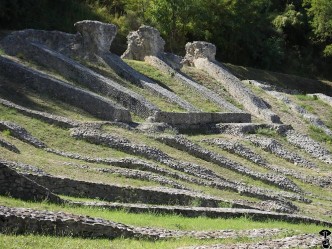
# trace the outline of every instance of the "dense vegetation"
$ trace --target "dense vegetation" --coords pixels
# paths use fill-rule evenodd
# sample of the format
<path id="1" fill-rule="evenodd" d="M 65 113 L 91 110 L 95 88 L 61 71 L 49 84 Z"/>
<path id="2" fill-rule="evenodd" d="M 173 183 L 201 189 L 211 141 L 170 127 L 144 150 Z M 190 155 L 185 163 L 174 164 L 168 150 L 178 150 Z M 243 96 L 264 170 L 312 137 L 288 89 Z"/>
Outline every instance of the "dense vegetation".
<path id="1" fill-rule="evenodd" d="M 332 1 L 328 0 L 219 0 L 206 1 L 202 0 L 55 0 L 2 0 L 0 4 L 0 29 L 40 28 L 45 29 L 56 29 L 66 31 L 73 31 L 73 22 L 84 19 L 94 19 L 114 23 L 119 26 L 119 33 L 113 49 L 120 54 L 126 46 L 126 36 L 130 30 L 135 30 L 142 24 L 152 25 L 159 29 L 166 42 L 166 50 L 183 55 L 185 42 L 196 40 L 207 40 L 217 45 L 218 51 L 217 56 L 219 60 L 235 64 L 275 70 L 290 73 L 331 77 L 328 69 L 332 67 Z"/>

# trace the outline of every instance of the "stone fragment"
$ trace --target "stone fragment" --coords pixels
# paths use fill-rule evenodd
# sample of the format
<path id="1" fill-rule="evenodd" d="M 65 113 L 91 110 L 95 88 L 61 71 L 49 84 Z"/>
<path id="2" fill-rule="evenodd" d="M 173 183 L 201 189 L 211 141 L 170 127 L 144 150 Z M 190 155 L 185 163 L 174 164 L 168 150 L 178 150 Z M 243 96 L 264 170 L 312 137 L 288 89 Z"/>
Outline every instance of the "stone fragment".
<path id="1" fill-rule="evenodd" d="M 123 59 L 141 60 L 142 62 L 146 56 L 157 56 L 163 55 L 165 42 L 160 35 L 159 31 L 154 28 L 149 26 L 143 25 L 136 31 L 131 31 L 127 37 L 128 41 L 128 45 L 127 49 L 122 56 Z"/>
<path id="2" fill-rule="evenodd" d="M 193 65 L 193 60 L 200 58 L 205 58 L 211 61 L 215 61 L 216 50 L 216 46 L 214 44 L 202 41 L 195 41 L 191 43 L 190 42 L 186 44 L 185 48 L 186 52 L 186 55 L 183 61 L 184 64 Z"/>
<path id="3" fill-rule="evenodd" d="M 85 20 L 74 23 L 74 25 L 78 32 L 82 35 L 83 39 L 83 49 L 90 53 L 94 53 L 99 54 L 99 53 L 108 52 L 111 44 L 116 35 L 117 31 L 117 27 L 112 24 L 103 23 L 98 21 Z"/>

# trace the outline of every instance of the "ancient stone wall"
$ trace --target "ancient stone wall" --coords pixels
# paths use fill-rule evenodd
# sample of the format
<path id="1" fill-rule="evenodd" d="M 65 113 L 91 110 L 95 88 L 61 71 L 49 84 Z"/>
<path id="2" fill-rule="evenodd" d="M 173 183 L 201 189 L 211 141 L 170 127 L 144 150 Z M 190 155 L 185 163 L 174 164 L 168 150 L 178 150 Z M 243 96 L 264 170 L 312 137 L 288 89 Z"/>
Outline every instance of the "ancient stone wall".
<path id="1" fill-rule="evenodd" d="M 169 65 L 167 60 L 165 60 L 165 56 L 160 59 L 159 57 L 153 56 L 146 56 L 145 61 L 156 68 L 170 75 L 175 79 L 179 81 L 185 85 L 188 86 L 193 89 L 204 98 L 206 98 L 218 105 L 221 109 L 225 109 L 226 111 L 240 113 L 238 112 L 243 112 L 243 111 L 233 105 L 214 92 L 202 85 L 190 79 L 185 75 L 172 68 L 173 67 Z"/>
<path id="2" fill-rule="evenodd" d="M 196 202 L 200 203 L 200 206 L 214 207 L 218 207 L 220 204 L 225 203 L 234 207 L 251 208 L 250 206 L 233 203 L 224 200 L 220 198 L 213 197 L 190 191 L 170 188 L 158 187 L 132 187 L 128 186 L 112 185 L 75 180 L 67 178 L 61 178 L 48 175 L 40 175 L 28 174 L 26 176 L 39 184 L 48 188 L 53 192 L 59 194 L 79 197 L 94 198 L 99 198 L 107 201 L 111 201 L 135 203 L 165 204 L 174 205 L 174 204 L 181 205 L 191 205 L 191 203 Z"/>
<path id="3" fill-rule="evenodd" d="M 39 119 L 50 124 L 52 124 L 65 128 L 70 128 L 79 126 L 80 122 L 72 120 L 65 117 L 60 116 L 51 114 L 50 113 L 37 111 L 18 105 L 10 101 L 0 98 L 0 104 L 7 107 L 12 108 L 21 113 L 25 115 L 30 117 Z"/>
<path id="4" fill-rule="evenodd" d="M 219 113 L 197 112 L 184 113 L 166 112 L 157 112 L 153 118 L 155 122 L 163 122 L 171 125 L 178 126 L 178 125 L 183 129 L 186 125 L 189 129 L 191 125 L 195 125 L 215 123 L 251 123 L 251 115 L 247 113 Z"/>
<path id="5" fill-rule="evenodd" d="M 131 122 L 131 117 L 129 111 L 123 108 L 109 100 L 91 92 L 81 89 L 69 84 L 51 77 L 38 71 L 29 68 L 5 57 L 0 57 L 0 73 L 11 81 L 25 86 L 41 93 L 49 95 L 75 106 L 81 108 L 95 116 L 103 119 L 116 120 L 126 122 Z"/>
<path id="6" fill-rule="evenodd" d="M 245 87 L 241 81 L 227 70 L 219 63 L 214 60 L 215 50 L 215 45 L 205 42 L 194 42 L 186 44 L 186 51 L 187 53 L 184 60 L 187 63 L 205 71 L 214 78 L 221 83 L 222 83 L 231 96 L 244 106 L 246 110 L 268 122 L 273 123 L 280 123 L 280 118 L 274 113 L 270 110 L 263 100 L 255 95 L 246 87 Z"/>
<path id="7" fill-rule="evenodd" d="M 46 188 L 42 186 L 20 174 L 15 171 L 8 166 L 7 162 L 0 160 L 0 195 L 7 195 L 15 198 L 19 198 L 24 200 L 41 201 L 48 200 L 57 203 L 61 203 L 62 201 L 60 198 L 52 193 Z"/>
<path id="8" fill-rule="evenodd" d="M 241 230 L 195 231 L 169 230 L 160 228 L 142 227 L 137 227 L 126 225 L 108 220 L 86 216 L 82 216 L 61 212 L 54 212 L 42 210 L 37 210 L 25 208 L 16 208 L 0 206 L 0 232 L 15 233 L 19 234 L 27 232 L 63 236 L 76 236 L 92 238 L 106 238 L 110 239 L 119 238 L 137 238 L 154 240 L 159 239 L 189 237 L 200 239 L 234 238 L 241 237 L 257 237 L 274 236 L 286 230 L 280 229 L 263 229 Z"/>

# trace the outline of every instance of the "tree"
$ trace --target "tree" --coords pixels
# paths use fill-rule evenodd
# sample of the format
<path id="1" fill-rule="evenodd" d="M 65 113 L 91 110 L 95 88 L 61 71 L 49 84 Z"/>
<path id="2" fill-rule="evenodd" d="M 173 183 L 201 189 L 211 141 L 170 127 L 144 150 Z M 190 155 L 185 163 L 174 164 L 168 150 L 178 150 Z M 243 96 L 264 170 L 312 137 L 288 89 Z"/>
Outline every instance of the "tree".
<path id="1" fill-rule="evenodd" d="M 324 44 L 325 48 L 324 49 L 324 56 L 332 56 L 332 0 L 306 0 L 305 3 L 306 4 L 309 16 L 312 18 L 310 22 L 316 39 Z"/>

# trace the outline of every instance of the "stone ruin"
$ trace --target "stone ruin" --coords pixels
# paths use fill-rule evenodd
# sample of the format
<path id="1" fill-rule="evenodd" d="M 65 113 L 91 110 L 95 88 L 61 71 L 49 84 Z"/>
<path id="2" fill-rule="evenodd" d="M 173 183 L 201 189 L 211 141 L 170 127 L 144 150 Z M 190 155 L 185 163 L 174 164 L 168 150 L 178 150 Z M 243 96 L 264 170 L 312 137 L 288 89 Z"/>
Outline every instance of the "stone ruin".
<path id="1" fill-rule="evenodd" d="M 181 66 L 180 61 L 181 63 L 181 57 L 170 53 L 166 53 L 164 50 L 165 42 L 161 36 L 159 31 L 154 28 L 149 26 L 143 25 L 136 31 L 131 31 L 127 37 L 128 43 L 127 49 L 120 58 L 135 60 L 144 61 L 146 57 L 152 56 L 160 58 L 168 63 L 172 68 L 179 69 Z"/>
<path id="2" fill-rule="evenodd" d="M 143 61 L 146 56 L 161 56 L 164 52 L 165 41 L 161 38 L 160 33 L 157 29 L 149 26 L 143 25 L 136 31 L 131 31 L 127 37 L 128 41 L 128 45 L 127 49 L 122 56 L 122 58 L 126 59 L 139 60 Z"/>
<path id="3" fill-rule="evenodd" d="M 82 48 L 88 53 L 93 53 L 98 54 L 108 52 L 111 44 L 116 35 L 117 31 L 117 27 L 112 24 L 107 24 L 97 21 L 83 20 L 85 21 L 80 21 L 75 23 L 74 25 L 77 30 L 82 36 L 83 40 Z"/>
<path id="4" fill-rule="evenodd" d="M 60 74 L 68 76 L 93 91 L 99 87 L 99 92 L 92 94 L 88 91 L 82 91 L 79 95 L 79 90 L 65 86 L 64 82 L 57 81 L 40 73 L 32 73 L 34 69 L 21 66 L 19 70 L 10 59 L 0 56 L 0 74 L 4 74 L 6 64 L 8 77 L 27 82 L 32 81 L 36 85 L 45 87 L 47 81 L 53 82 L 55 90 L 59 91 L 59 85 L 64 86 L 62 94 L 67 93 L 64 97 L 77 96 L 77 101 L 99 112 L 100 118 L 105 119 L 108 110 L 113 109 L 110 119 L 127 126 L 131 129 L 129 111 L 110 103 L 104 105 L 107 101 L 95 95 L 106 93 L 112 97 L 117 96 L 116 102 L 132 111 L 137 109 L 141 113 L 145 110 L 145 116 L 155 114 L 150 120 L 154 122 L 170 123 L 174 126 L 188 128 L 186 125 L 194 125 L 201 129 L 201 123 L 209 124 L 212 120 L 218 133 L 222 133 L 225 129 L 222 125 L 229 126 L 231 131 L 237 124 L 218 124 L 224 122 L 251 122 L 250 113 L 206 113 L 202 112 L 172 113 L 163 112 L 143 101 L 143 96 L 138 96 L 75 61 L 76 57 L 94 62 L 105 59 L 105 54 L 118 63 L 109 50 L 117 31 L 116 25 L 93 21 L 82 21 L 74 24 L 79 33 L 74 35 L 55 31 L 37 31 L 31 30 L 19 31 L 7 39 L 6 52 L 15 55 L 22 52 L 34 59 L 36 63 L 46 65 Z M 257 174 L 235 163 L 179 137 L 163 138 L 162 142 L 194 156 L 238 172 L 242 171 L 253 178 L 262 180 L 293 192 L 282 192 L 274 193 L 235 182 L 216 178 L 213 171 L 207 172 L 197 165 L 174 160 L 166 154 L 152 147 L 136 144 L 124 139 L 117 140 L 105 134 L 86 129 L 91 126 L 22 107 L 3 100 L 1 104 L 17 110 L 25 115 L 44 120 L 49 123 L 68 128 L 75 127 L 72 134 L 77 140 L 82 132 L 84 140 L 98 144 L 107 140 L 108 146 L 137 157 L 144 157 L 164 164 L 165 169 L 153 164 L 141 161 L 116 161 L 119 164 L 152 169 L 156 173 L 162 173 L 169 177 L 199 185 L 231 190 L 242 195 L 255 196 L 260 199 L 267 199 L 257 206 L 249 202 L 234 202 L 227 215 L 239 217 L 245 212 L 267 218 L 277 218 L 281 220 L 294 220 L 324 224 L 320 221 L 303 217 L 261 211 L 268 209 L 284 212 L 297 211 L 296 207 L 289 200 L 307 203 L 309 199 L 302 197 L 301 190 L 278 171 L 274 174 Z M 161 205 L 148 207 L 140 204 L 130 208 L 139 210 L 156 208 L 174 213 L 174 210 L 188 216 L 204 214 L 219 217 L 225 216 L 225 211 L 217 208 L 224 200 L 196 193 L 183 189 L 176 185 L 179 189 L 157 188 L 135 188 L 87 182 L 41 174 L 17 173 L 12 163 L 0 162 L 0 194 L 10 194 L 16 197 L 38 200 L 48 199 L 59 204 L 64 201 L 55 194 L 68 194 L 79 196 L 84 189 L 84 195 L 117 201 L 121 197 L 123 202 L 134 201 Z M 148 61 L 147 57 L 154 57 L 171 66 L 176 74 L 182 63 L 205 70 L 225 85 L 233 98 L 244 101 L 243 105 L 253 113 L 271 123 L 278 123 L 278 118 L 251 92 L 215 60 L 216 48 L 212 43 L 197 41 L 186 44 L 186 56 L 182 58 L 164 51 L 165 42 L 161 37 L 159 31 L 149 26 L 143 26 L 128 35 L 128 48 L 121 58 Z M 18 224 L 11 221 L 22 217 L 22 210 L 0 207 L 0 227 L 13 226 L 14 231 Z M 0 122 L 5 128 L 12 127 L 12 135 L 27 143 L 33 144 L 49 153 L 57 153 L 45 145 L 39 146 L 33 138 L 23 134 L 22 129 L 7 122 Z M 57 219 L 53 214 L 28 210 L 20 222 L 24 228 L 27 223 L 36 227 L 43 223 L 43 219 L 35 218 L 35 212 L 47 218 Z M 104 228 L 109 228 L 113 234 L 118 225 L 114 226 L 106 221 L 96 220 L 81 233 L 96 231 L 94 224 L 103 225 L 97 236 L 107 236 Z M 289 128 L 284 133 L 289 142 L 303 147 L 304 138 L 294 132 Z M 126 169 L 115 172 L 128 175 L 136 173 L 135 177 L 152 176 L 152 174 Z M 194 208 L 165 206 L 171 204 L 189 205 L 199 199 L 204 207 Z M 279 155 L 294 161 L 295 156 L 277 147 Z M 76 155 L 65 152 L 56 152 L 61 156 L 77 159 L 81 158 Z M 8 144 L 4 138 L 3 142 L 8 149 L 20 154 L 16 148 Z M 99 158 L 85 158 L 85 162 L 102 162 Z M 308 140 L 305 149 L 310 150 L 315 144 Z M 73 217 L 62 214 L 61 218 L 64 222 Z M 158 233 L 161 237 L 165 237 L 163 233 L 150 230 L 152 235 Z M 256 130 L 256 124 L 243 124 L 242 129 L 252 125 Z M 128 69 L 124 64 L 118 64 L 124 71 Z M 168 171 L 166 166 L 178 171 Z M 116 236 L 123 236 L 122 229 Z M 330 160 L 330 154 L 322 155 Z M 125 106 L 125 101 L 134 105 Z M 284 127 L 281 125 L 269 124 L 276 127 Z M 160 177 L 159 182 L 168 180 Z M 66 223 L 66 231 L 71 232 Z M 133 228 L 142 236 L 139 229 Z M 272 172 L 274 168 L 265 167 Z M 195 88 L 199 91 L 205 91 L 201 88 Z M 86 218 L 80 218 L 84 224 Z M 77 168 L 87 170 L 84 166 Z M 15 129 L 22 132 L 16 134 Z M 330 186 L 329 178 L 326 185 Z M 209 133 L 212 127 L 208 126 Z M 50 223 L 49 228 L 55 225 Z M 96 206 L 105 204 L 97 203 Z M 119 116 L 114 115 L 117 111 Z M 0 136 L 0 146 L 2 141 Z"/>
<path id="5" fill-rule="evenodd" d="M 195 41 L 191 43 L 190 42 L 186 44 L 185 48 L 186 52 L 186 54 L 183 60 L 182 59 L 182 64 L 186 64 L 192 66 L 194 66 L 194 60 L 200 58 L 205 58 L 209 60 L 210 61 L 215 61 L 216 50 L 216 46 L 213 44 L 207 42 L 201 41 Z"/>

